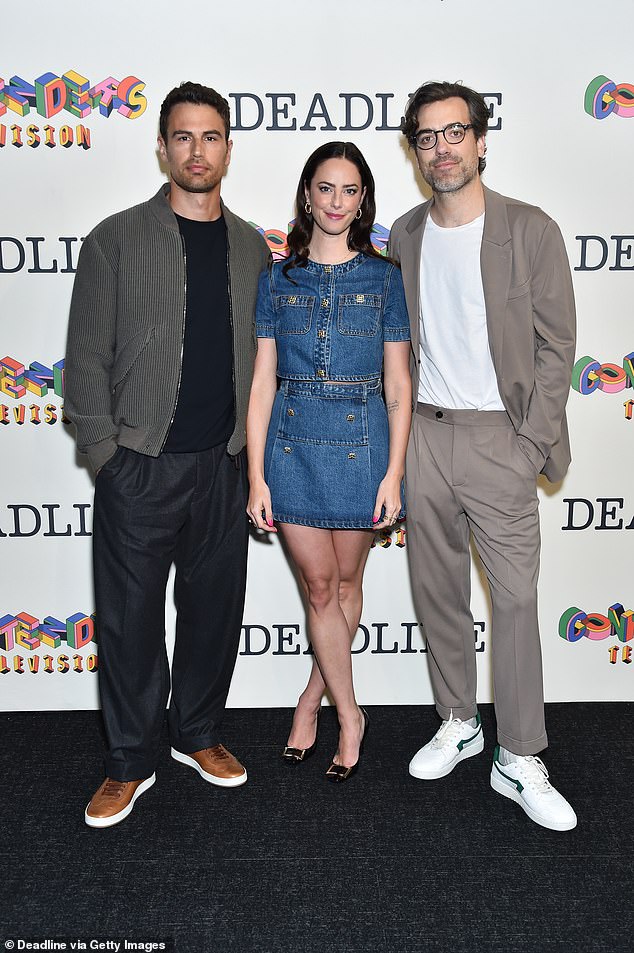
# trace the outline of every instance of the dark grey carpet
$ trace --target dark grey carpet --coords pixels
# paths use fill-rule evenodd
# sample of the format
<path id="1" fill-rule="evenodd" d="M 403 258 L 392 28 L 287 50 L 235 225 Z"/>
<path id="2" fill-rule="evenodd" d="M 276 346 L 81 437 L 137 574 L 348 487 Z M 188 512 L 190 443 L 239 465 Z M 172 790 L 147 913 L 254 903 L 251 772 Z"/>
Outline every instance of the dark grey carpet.
<path id="1" fill-rule="evenodd" d="M 278 757 L 291 719 L 289 710 L 230 710 L 226 716 L 224 741 L 248 766 L 250 781 L 239 789 L 223 790 L 204 783 L 194 772 L 170 759 L 166 738 L 155 787 L 142 796 L 131 816 L 119 826 L 98 832 L 83 825 L 84 805 L 102 779 L 100 716 L 93 712 L 0 714 L 3 759 L 0 783 L 3 829 L 0 850 L 5 859 L 0 906 L 0 951 L 9 937 L 172 939 L 177 953 L 349 953 L 556 953 L 619 953 L 633 948 L 631 915 L 634 884 L 632 861 L 633 704 L 548 705 L 549 749 L 543 754 L 554 783 L 573 803 L 581 822 L 572 833 L 553 833 L 530 822 L 518 806 L 491 791 L 488 781 L 494 740 L 492 706 L 481 706 L 487 742 L 485 753 L 458 766 L 451 776 L 436 782 L 415 781 L 407 773 L 408 759 L 439 725 L 432 708 L 370 707 L 371 724 L 361 769 L 349 783 L 333 787 L 322 778 L 337 737 L 333 710 L 324 711 L 319 747 L 312 760 L 289 770 Z"/>

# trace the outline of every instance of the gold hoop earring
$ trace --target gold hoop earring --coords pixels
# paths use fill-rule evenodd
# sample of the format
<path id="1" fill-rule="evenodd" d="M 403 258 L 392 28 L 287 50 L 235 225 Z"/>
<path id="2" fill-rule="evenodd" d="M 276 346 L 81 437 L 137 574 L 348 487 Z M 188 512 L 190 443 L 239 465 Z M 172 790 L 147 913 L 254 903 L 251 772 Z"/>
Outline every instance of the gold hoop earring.
<path id="1" fill-rule="evenodd" d="M 306 200 L 304 207 L 304 209 L 307 215 L 310 215 L 312 211 L 311 204 L 307 201 Z"/>
<path id="2" fill-rule="evenodd" d="M 355 215 L 355 219 L 359 220 L 362 216 L 362 212 L 361 207 L 359 207 Z"/>

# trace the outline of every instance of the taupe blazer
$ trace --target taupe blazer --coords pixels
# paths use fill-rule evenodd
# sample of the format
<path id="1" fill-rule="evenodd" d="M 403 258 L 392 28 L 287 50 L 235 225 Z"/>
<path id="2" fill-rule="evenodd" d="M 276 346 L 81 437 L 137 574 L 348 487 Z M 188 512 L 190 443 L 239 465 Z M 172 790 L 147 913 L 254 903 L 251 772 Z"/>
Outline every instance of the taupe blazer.
<path id="1" fill-rule="evenodd" d="M 537 469 L 553 482 L 563 478 L 571 459 L 565 411 L 575 353 L 575 307 L 569 263 L 559 227 L 542 210 L 485 188 L 485 220 L 481 252 L 481 267 L 490 348 L 501 398 L 518 435 L 520 445 Z M 424 230 L 433 199 L 406 213 L 395 222 L 390 236 L 389 255 L 401 264 L 411 328 L 412 357 L 411 362 L 413 394 L 418 394 L 420 323 L 423 319 L 420 301 L 420 260 Z"/>

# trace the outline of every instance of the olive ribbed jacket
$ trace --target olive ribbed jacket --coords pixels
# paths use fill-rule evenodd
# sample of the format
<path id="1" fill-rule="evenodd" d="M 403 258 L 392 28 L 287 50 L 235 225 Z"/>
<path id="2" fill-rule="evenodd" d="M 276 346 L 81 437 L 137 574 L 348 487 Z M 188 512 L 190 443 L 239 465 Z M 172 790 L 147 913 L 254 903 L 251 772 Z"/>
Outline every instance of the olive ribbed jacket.
<path id="1" fill-rule="evenodd" d="M 88 235 L 82 246 L 72 295 L 65 365 L 65 414 L 76 425 L 78 450 L 86 453 L 96 471 L 115 453 L 118 444 L 156 458 L 164 445 L 175 411 L 181 375 L 186 293 L 186 270 L 183 244 L 176 219 L 168 202 L 169 186 L 165 185 L 148 201 L 105 219 Z M 246 442 L 246 417 L 256 344 L 254 322 L 258 278 L 271 258 L 265 241 L 253 227 L 221 205 L 227 228 L 230 306 L 233 340 L 233 368 L 236 421 L 227 449 L 234 456 Z M 214 373 L 214 354 L 209 354 L 209 375 Z"/>

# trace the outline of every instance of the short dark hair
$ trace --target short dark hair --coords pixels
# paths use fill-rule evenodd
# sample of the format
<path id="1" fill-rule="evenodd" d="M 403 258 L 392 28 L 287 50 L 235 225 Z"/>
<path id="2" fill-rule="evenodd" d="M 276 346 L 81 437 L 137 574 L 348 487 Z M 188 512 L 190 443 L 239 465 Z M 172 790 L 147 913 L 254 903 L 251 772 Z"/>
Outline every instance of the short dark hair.
<path id="1" fill-rule="evenodd" d="M 173 107 L 182 103 L 188 103 L 196 105 L 207 105 L 213 107 L 220 114 L 225 126 L 225 136 L 228 141 L 230 133 L 230 108 L 227 100 L 212 88 L 196 83 L 185 81 L 170 91 L 165 98 L 161 106 L 159 121 L 159 130 L 164 143 L 167 139 L 167 132 L 169 116 Z"/>
<path id="2" fill-rule="evenodd" d="M 310 240 L 312 236 L 313 224 L 312 214 L 306 211 L 305 189 L 309 188 L 320 165 L 327 160 L 334 158 L 346 159 L 353 163 L 358 170 L 364 195 L 360 205 L 361 216 L 352 221 L 347 239 L 349 249 L 361 252 L 371 257 L 382 257 L 372 245 L 371 236 L 376 211 L 375 200 L 375 185 L 372 173 L 362 153 L 353 142 L 333 141 L 319 146 L 308 158 L 300 176 L 297 188 L 295 201 L 296 217 L 294 225 L 288 237 L 290 256 L 283 268 L 284 273 L 288 274 L 289 268 L 305 266 L 308 260 Z"/>
<path id="3" fill-rule="evenodd" d="M 419 110 L 424 106 L 451 98 L 462 98 L 468 106 L 470 120 L 475 138 L 478 139 L 485 136 L 488 128 L 489 110 L 485 101 L 481 94 L 459 82 L 454 83 L 446 82 L 430 81 L 423 84 L 413 93 L 407 104 L 405 114 L 401 124 L 401 130 L 410 145 L 414 145 L 414 137 L 417 131 L 417 118 Z M 479 161 L 479 174 L 483 172 L 486 165 L 486 160 L 483 156 Z"/>

